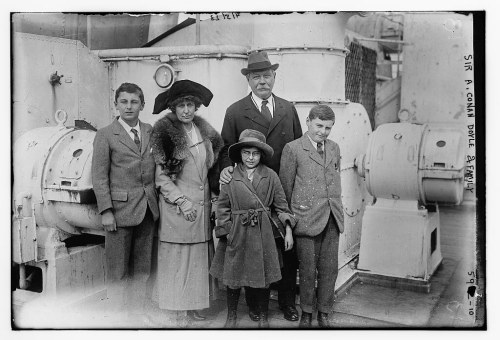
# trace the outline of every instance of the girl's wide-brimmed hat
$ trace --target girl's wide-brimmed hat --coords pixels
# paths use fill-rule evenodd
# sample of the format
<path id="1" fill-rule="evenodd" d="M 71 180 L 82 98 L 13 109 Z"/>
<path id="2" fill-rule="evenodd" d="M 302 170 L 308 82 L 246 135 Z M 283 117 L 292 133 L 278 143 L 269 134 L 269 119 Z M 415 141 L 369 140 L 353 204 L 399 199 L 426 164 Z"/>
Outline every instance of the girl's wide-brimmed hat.
<path id="1" fill-rule="evenodd" d="M 258 148 L 262 152 L 265 159 L 269 160 L 273 155 L 274 151 L 270 145 L 266 144 L 266 139 L 263 133 L 255 130 L 250 129 L 246 129 L 240 134 L 239 141 L 230 146 L 228 150 L 229 157 L 232 161 L 236 163 L 241 162 L 241 155 L 240 150 L 244 147 L 254 147 Z"/>
<path id="2" fill-rule="evenodd" d="M 201 101 L 203 105 L 207 107 L 210 103 L 213 97 L 213 93 L 209 89 L 202 85 L 193 81 L 189 80 L 181 80 L 175 82 L 170 89 L 164 92 L 159 94 L 155 99 L 153 114 L 157 114 L 168 108 L 171 103 L 178 98 L 189 96 L 194 96 L 198 97 Z"/>
<path id="3" fill-rule="evenodd" d="M 253 72 L 263 71 L 269 69 L 276 70 L 279 66 L 279 64 L 271 64 L 271 63 L 266 52 L 252 52 L 248 58 L 248 64 L 247 68 L 241 69 L 241 73 L 246 76 L 248 73 Z"/>

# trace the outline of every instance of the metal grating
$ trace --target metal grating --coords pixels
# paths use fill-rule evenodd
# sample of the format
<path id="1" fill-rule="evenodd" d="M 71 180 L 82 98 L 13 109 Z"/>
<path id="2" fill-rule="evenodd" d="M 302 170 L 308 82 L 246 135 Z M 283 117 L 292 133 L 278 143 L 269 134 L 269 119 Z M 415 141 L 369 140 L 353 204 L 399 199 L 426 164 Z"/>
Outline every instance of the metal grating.
<path id="1" fill-rule="evenodd" d="M 376 51 L 365 47 L 360 44 L 352 41 L 349 48 L 350 52 L 346 58 L 345 77 L 346 81 L 345 88 L 345 97 L 352 102 L 359 103 L 365 107 L 369 117 L 372 129 L 374 128 L 375 103 L 376 89 L 376 77 L 377 55 Z"/>

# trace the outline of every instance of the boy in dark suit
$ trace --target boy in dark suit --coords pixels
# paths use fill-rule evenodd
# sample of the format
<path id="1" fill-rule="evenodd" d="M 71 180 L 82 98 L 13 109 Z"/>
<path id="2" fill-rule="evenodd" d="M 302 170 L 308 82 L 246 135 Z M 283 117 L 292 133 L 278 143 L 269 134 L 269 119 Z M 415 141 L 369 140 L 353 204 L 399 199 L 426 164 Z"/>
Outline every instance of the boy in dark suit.
<path id="1" fill-rule="evenodd" d="M 138 117 L 140 112 L 144 107 L 144 94 L 138 85 L 124 82 L 115 92 L 115 106 L 120 116 L 109 125 L 97 131 L 93 146 L 92 171 L 92 182 L 97 201 L 98 210 L 102 217 L 102 224 L 106 233 L 105 241 L 106 261 L 106 280 L 108 297 L 112 305 L 120 311 L 124 306 L 131 316 L 143 313 L 146 287 L 146 282 L 150 275 L 155 221 L 160 217 L 154 181 L 155 164 L 149 143 L 152 126 L 141 122 Z"/>
<path id="2" fill-rule="evenodd" d="M 343 210 L 341 198 L 340 157 L 339 145 L 327 138 L 335 121 L 335 114 L 328 105 L 317 105 L 311 109 L 307 121 L 308 130 L 301 138 L 289 143 L 285 146 L 281 160 L 280 179 L 291 209 L 298 221 L 294 231 L 299 263 L 300 289 L 300 304 L 302 312 L 300 327 L 307 328 L 311 327 L 313 309 L 318 309 L 318 323 L 321 328 L 330 328 L 328 314 L 332 310 L 335 296 L 335 283 L 338 272 L 338 255 L 339 233 L 343 232 Z M 317 302 L 314 306 L 315 281 L 317 277 Z"/>

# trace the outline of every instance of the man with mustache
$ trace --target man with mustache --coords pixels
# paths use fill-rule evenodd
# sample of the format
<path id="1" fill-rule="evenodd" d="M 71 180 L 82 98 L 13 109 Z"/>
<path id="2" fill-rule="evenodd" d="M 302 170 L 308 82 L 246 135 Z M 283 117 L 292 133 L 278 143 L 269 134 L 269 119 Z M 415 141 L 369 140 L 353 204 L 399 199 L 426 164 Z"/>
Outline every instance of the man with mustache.
<path id="1" fill-rule="evenodd" d="M 318 310 L 318 325 L 322 328 L 331 328 L 329 314 L 332 310 L 335 296 L 335 283 L 338 272 L 338 258 L 339 234 L 344 231 L 343 209 L 341 197 L 340 156 L 339 146 L 331 140 L 327 139 L 335 122 L 335 115 L 332 109 L 326 105 L 317 105 L 312 108 L 306 121 L 308 130 L 302 138 L 289 143 L 285 146 L 281 160 L 280 180 L 293 213 L 298 220 L 293 232 L 295 239 L 299 264 L 300 290 L 300 306 L 302 310 L 302 314 L 299 327 L 309 329 L 312 325 L 312 310 Z M 315 282 L 317 278 L 316 300 L 315 298 Z"/>
<path id="2" fill-rule="evenodd" d="M 249 55 L 247 68 L 242 68 L 241 73 L 246 77 L 252 92 L 242 99 L 233 104 L 227 109 L 221 133 L 225 145 L 221 152 L 221 172 L 220 181 L 223 185 L 231 182 L 234 163 L 229 159 L 228 152 L 229 146 L 237 142 L 240 135 L 245 129 L 251 129 L 259 131 L 265 135 L 267 143 L 275 152 L 266 164 L 278 174 L 280 169 L 280 161 L 283 148 L 286 144 L 302 136 L 302 130 L 296 109 L 290 102 L 276 96 L 272 92 L 276 77 L 276 70 L 280 64 L 271 64 L 266 52 L 254 52 Z M 298 313 L 295 307 L 295 291 L 297 268 L 297 262 L 295 248 L 285 251 L 285 243 L 275 229 L 275 240 L 283 262 L 282 273 L 282 279 L 277 283 L 279 308 L 283 311 L 285 319 L 292 321 L 298 321 Z M 254 321 L 259 321 L 259 315 L 254 311 L 258 298 L 251 296 L 251 292 L 246 291 L 245 295 L 249 311 L 250 318 Z M 284 227 L 281 233 L 285 234 Z"/>

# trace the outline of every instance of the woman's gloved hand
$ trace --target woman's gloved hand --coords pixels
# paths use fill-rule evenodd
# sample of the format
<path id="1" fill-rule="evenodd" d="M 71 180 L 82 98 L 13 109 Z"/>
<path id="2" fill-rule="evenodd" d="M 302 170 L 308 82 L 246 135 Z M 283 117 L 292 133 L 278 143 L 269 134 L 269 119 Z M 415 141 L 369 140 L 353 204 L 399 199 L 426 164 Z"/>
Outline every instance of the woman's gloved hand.
<path id="1" fill-rule="evenodd" d="M 185 219 L 191 222 L 195 221 L 197 214 L 196 208 L 194 206 L 193 202 L 192 202 L 185 198 L 180 198 L 175 202 L 181 211 Z"/>

